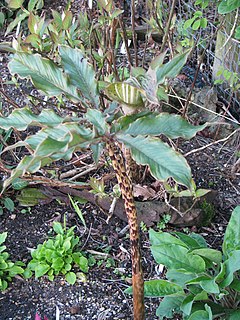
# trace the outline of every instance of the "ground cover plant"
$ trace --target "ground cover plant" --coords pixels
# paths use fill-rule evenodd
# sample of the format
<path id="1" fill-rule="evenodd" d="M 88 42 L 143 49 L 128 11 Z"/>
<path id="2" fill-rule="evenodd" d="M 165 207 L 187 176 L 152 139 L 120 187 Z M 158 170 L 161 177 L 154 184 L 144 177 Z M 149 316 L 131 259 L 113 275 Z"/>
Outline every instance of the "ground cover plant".
<path id="1" fill-rule="evenodd" d="M 6 251 L 6 247 L 4 244 L 5 241 L 7 236 L 7 232 L 4 232 L 0 234 L 0 290 L 6 290 L 8 286 L 8 283 L 11 282 L 14 276 L 23 274 L 24 270 L 23 268 L 25 264 L 19 261 L 15 262 L 11 262 L 9 253 Z"/>
<path id="2" fill-rule="evenodd" d="M 167 93 L 169 81 L 176 78 L 181 71 L 191 53 L 191 49 L 180 49 L 169 57 L 167 51 L 164 51 L 143 68 L 138 66 L 136 42 L 133 26 L 132 34 L 135 52 L 135 62 L 129 57 L 130 70 L 117 67 L 117 58 L 115 49 L 119 47 L 120 38 L 128 51 L 126 35 L 120 19 L 124 11 L 117 8 L 112 1 L 98 1 L 98 8 L 102 14 L 98 26 L 85 14 L 75 23 L 68 4 L 64 14 L 53 12 L 54 19 L 50 21 L 31 12 L 28 19 L 29 37 L 19 37 L 13 44 L 14 54 L 9 64 L 9 70 L 13 76 L 17 75 L 23 79 L 30 79 L 34 86 L 42 92 L 46 97 L 58 101 L 56 109 L 44 108 L 37 112 L 28 107 L 17 109 L 7 116 L 0 118 L 0 127 L 7 132 L 12 129 L 22 132 L 30 130 L 27 137 L 5 148 L 3 154 L 24 146 L 27 151 L 11 169 L 11 173 L 4 180 L 2 194 L 16 183 L 25 183 L 28 174 L 35 174 L 34 179 L 39 180 L 43 169 L 50 173 L 52 164 L 69 161 L 73 155 L 90 149 L 96 164 L 104 158 L 107 170 L 112 166 L 116 174 L 130 228 L 130 241 L 132 257 L 132 274 L 134 319 L 144 319 L 143 281 L 137 213 L 133 192 L 133 180 L 141 165 L 147 166 L 152 176 L 165 187 L 165 202 L 170 206 L 168 199 L 186 197 L 194 204 L 198 199 L 208 193 L 208 190 L 198 189 L 193 181 L 191 169 L 184 157 L 176 150 L 171 141 L 178 138 L 191 139 L 200 131 L 206 128 L 207 124 L 193 125 L 180 115 L 161 112 L 160 104 L 169 102 Z M 71 270 L 70 260 L 79 265 L 79 259 L 84 258 L 84 266 L 80 265 L 85 272 L 87 260 L 83 256 L 73 259 L 74 254 L 69 246 L 74 237 L 72 228 L 68 231 L 58 223 L 53 225 L 58 232 L 56 243 L 50 239 L 36 249 L 29 267 L 39 277 L 47 273 L 50 280 L 60 273 L 66 274 L 66 280 L 72 284 L 76 282 L 76 275 Z M 200 21 L 200 27 L 205 27 L 205 20 L 196 16 L 193 24 Z M 85 38 L 79 31 L 79 24 L 85 25 Z M 71 182 L 68 186 L 79 187 L 79 183 Z M 112 38 L 105 37 L 105 32 L 111 32 Z M 86 231 L 85 221 L 80 213 L 80 217 Z M 56 252 L 68 255 L 62 259 Z M 48 256 L 44 253 L 52 247 Z M 187 106 L 183 113 L 186 117 Z M 174 208 L 181 215 L 181 211 Z"/>
<path id="3" fill-rule="evenodd" d="M 75 264 L 80 270 L 84 272 L 88 272 L 88 259 L 84 257 L 79 248 L 77 248 L 79 245 L 79 238 L 74 235 L 74 227 L 67 230 L 65 226 L 64 229 L 58 221 L 53 224 L 53 229 L 57 234 L 54 238 L 50 238 L 42 244 L 39 244 L 36 249 L 31 252 L 32 258 L 28 264 L 27 269 L 25 272 L 29 277 L 34 273 L 36 278 L 38 278 L 46 274 L 47 274 L 49 280 L 53 281 L 55 276 L 61 274 L 65 275 L 65 277 L 68 283 L 73 284 L 75 283 L 77 278 L 76 273 L 73 269 Z"/>
<path id="4" fill-rule="evenodd" d="M 164 232 L 156 232 L 151 229 L 149 233 L 152 253 L 157 263 L 166 266 L 167 270 L 166 276 L 167 280 L 154 280 L 146 281 L 144 285 L 145 296 L 150 297 L 165 297 L 156 312 L 160 319 L 169 318 L 174 318 L 174 313 L 182 313 L 184 319 L 213 319 L 217 318 L 224 319 L 237 319 L 240 315 L 239 305 L 240 301 L 239 290 L 240 280 L 239 282 L 240 255 L 239 246 L 240 240 L 238 227 L 240 215 L 240 205 L 234 209 L 225 233 L 221 251 L 209 248 L 204 238 L 196 234 L 186 234 L 178 232 L 171 234 Z"/>

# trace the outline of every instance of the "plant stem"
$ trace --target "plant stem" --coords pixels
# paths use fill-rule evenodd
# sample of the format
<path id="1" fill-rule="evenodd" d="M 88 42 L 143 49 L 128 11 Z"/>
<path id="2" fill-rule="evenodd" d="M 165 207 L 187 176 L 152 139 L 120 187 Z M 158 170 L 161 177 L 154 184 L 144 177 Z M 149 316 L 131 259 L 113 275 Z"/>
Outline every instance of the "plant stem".
<path id="1" fill-rule="evenodd" d="M 144 294 L 144 285 L 141 262 L 140 243 L 139 232 L 139 228 L 137 220 L 137 213 L 135 204 L 133 196 L 133 190 L 131 178 L 129 177 L 127 168 L 125 160 L 122 151 L 117 144 L 112 138 L 109 138 L 107 142 L 107 149 L 122 193 L 122 197 L 124 201 L 125 210 L 128 218 L 130 237 L 131 248 L 132 266 L 132 276 L 133 298 L 133 302 L 134 320 L 145 320 Z"/>

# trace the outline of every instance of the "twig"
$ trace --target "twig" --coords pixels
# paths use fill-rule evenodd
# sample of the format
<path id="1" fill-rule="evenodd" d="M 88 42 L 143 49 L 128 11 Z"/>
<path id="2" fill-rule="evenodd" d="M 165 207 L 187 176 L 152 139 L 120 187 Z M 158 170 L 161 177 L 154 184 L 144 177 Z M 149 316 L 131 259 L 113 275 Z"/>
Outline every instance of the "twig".
<path id="1" fill-rule="evenodd" d="M 126 51 L 128 60 L 130 67 L 131 68 L 133 64 L 132 63 L 131 55 L 130 54 L 128 44 L 128 40 L 126 30 L 124 25 L 123 24 L 122 20 L 120 18 L 118 19 L 119 23 L 120 27 L 121 27 L 123 39 L 125 45 L 125 49 Z"/>
<path id="2" fill-rule="evenodd" d="M 163 52 L 168 39 L 168 36 L 172 20 L 173 14 L 174 14 L 174 10 L 176 5 L 176 0 L 173 0 L 172 3 L 170 12 L 169 17 L 164 35 L 162 42 L 162 47 L 161 45 L 160 53 L 162 53 Z"/>
<path id="3" fill-rule="evenodd" d="M 139 66 L 138 65 L 138 58 L 137 51 L 138 53 L 137 46 L 137 38 L 135 30 L 135 0 L 131 0 L 131 18 L 132 32 L 133 44 L 134 48 L 135 62 L 135 67 Z"/>
<path id="4" fill-rule="evenodd" d="M 230 118 L 217 113 L 218 112 L 215 112 L 204 107 L 192 101 L 191 100 L 191 104 L 192 104 L 202 109 L 215 115 L 223 118 L 237 124 L 238 125 L 240 125 L 240 122 L 236 120 L 234 120 Z M 168 94 L 168 96 L 180 99 L 180 100 L 187 101 L 187 99 L 177 96 L 177 97 L 174 95 Z"/>
<path id="5" fill-rule="evenodd" d="M 89 168 L 82 172 L 78 174 L 77 174 L 68 180 L 71 181 L 76 180 L 78 178 L 85 175 L 86 174 L 92 171 L 97 169 L 97 166 L 96 165 L 87 166 L 89 167 Z"/>
<path id="6" fill-rule="evenodd" d="M 20 108 L 18 104 L 13 101 L 4 91 L 4 90 L 0 88 L 0 94 L 2 94 L 7 101 L 13 106 L 16 108 Z"/>
<path id="7" fill-rule="evenodd" d="M 232 37 L 234 32 L 235 31 L 238 19 L 238 15 L 239 9 L 237 8 L 236 14 L 234 19 L 234 23 L 229 35 L 229 36 L 223 45 L 219 50 L 222 51 L 224 47 L 225 47 Z"/>
<path id="8" fill-rule="evenodd" d="M 237 129 L 234 131 L 229 135 L 225 138 L 220 139 L 216 141 L 214 141 L 206 145 L 196 149 L 194 149 L 190 151 L 185 154 L 184 153 L 184 157 L 190 156 L 189 155 L 203 150 L 209 147 L 218 143 L 227 141 L 229 138 L 239 131 L 239 129 Z"/>
<path id="9" fill-rule="evenodd" d="M 113 215 L 115 207 L 116 207 L 117 199 L 118 198 L 114 197 L 112 202 L 110 206 L 109 213 L 108 217 L 107 218 L 106 223 L 108 224 L 110 219 Z"/>

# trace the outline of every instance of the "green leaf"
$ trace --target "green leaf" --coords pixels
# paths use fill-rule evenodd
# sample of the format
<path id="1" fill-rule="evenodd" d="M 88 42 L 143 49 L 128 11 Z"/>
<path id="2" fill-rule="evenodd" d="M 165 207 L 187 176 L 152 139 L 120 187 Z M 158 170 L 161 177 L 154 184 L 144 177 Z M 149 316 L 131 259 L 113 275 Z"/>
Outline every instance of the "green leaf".
<path id="1" fill-rule="evenodd" d="M 21 192 L 21 193 L 17 195 L 16 199 L 19 201 L 19 205 L 28 207 L 30 206 L 34 206 L 38 204 L 42 201 L 47 199 L 48 198 L 40 189 L 36 188 L 24 188 Z"/>
<path id="2" fill-rule="evenodd" d="M 15 207 L 14 203 L 10 198 L 6 197 L 5 199 L 4 197 L 3 203 L 6 209 L 12 212 L 14 211 Z"/>
<path id="3" fill-rule="evenodd" d="M 5 241 L 7 237 L 7 232 L 2 232 L 4 233 L 0 233 L 0 245 L 5 242 Z"/>
<path id="4" fill-rule="evenodd" d="M 176 244 L 187 248 L 187 245 L 182 241 L 169 233 L 165 232 L 157 232 L 152 229 L 150 229 L 149 232 L 149 236 L 151 245 L 171 244 Z"/>
<path id="5" fill-rule="evenodd" d="M 174 244 L 163 244 L 161 245 L 157 245 L 151 246 L 151 251 L 157 263 L 165 265 L 168 269 L 183 269 L 190 272 L 196 273 L 205 271 L 205 262 L 201 257 L 188 253 L 188 249 L 178 245 Z"/>
<path id="6" fill-rule="evenodd" d="M 71 85 L 68 79 L 61 69 L 54 64 L 51 60 L 42 57 L 38 54 L 33 54 L 23 53 L 17 52 L 9 64 L 10 73 L 14 74 L 18 74 L 22 78 L 30 78 L 37 89 L 42 91 L 49 96 L 58 96 L 64 93 L 67 97 L 75 102 L 81 101 L 81 99 L 77 92 L 76 87 Z"/>
<path id="7" fill-rule="evenodd" d="M 82 256 L 80 256 L 78 263 L 77 263 L 81 271 L 86 272 L 88 272 L 88 259 L 86 257 Z"/>
<path id="8" fill-rule="evenodd" d="M 54 233 L 61 234 L 63 235 L 64 234 L 64 230 L 63 229 L 61 223 L 57 222 L 54 222 L 53 225 L 53 230 L 56 232 Z"/>
<path id="9" fill-rule="evenodd" d="M 71 247 L 71 243 L 69 239 L 66 239 L 63 244 L 63 247 L 66 251 L 70 249 Z"/>
<path id="10" fill-rule="evenodd" d="M 191 252 L 191 253 L 196 254 L 204 258 L 206 258 L 211 261 L 216 263 L 219 264 L 222 262 L 222 253 L 219 251 L 214 249 L 208 248 L 199 248 L 201 249 L 196 249 L 192 251 Z"/>
<path id="11" fill-rule="evenodd" d="M 178 238 L 185 243 L 185 245 L 190 249 L 194 249 L 203 247 L 202 246 L 202 245 L 198 243 L 198 241 L 192 238 L 191 235 L 189 235 L 179 232 L 174 232 L 175 236 L 176 234 Z"/>
<path id="12" fill-rule="evenodd" d="M 60 46 L 59 50 L 63 65 L 66 72 L 69 76 L 71 84 L 75 86 L 80 90 L 84 97 L 88 99 L 96 107 L 98 107 L 99 99 L 97 87 L 97 83 L 95 79 L 95 73 L 91 65 L 87 61 L 83 54 L 79 49 L 75 48 L 75 49 L 65 46 Z"/>
<path id="13" fill-rule="evenodd" d="M 8 7 L 12 9 L 17 9 L 21 7 L 24 1 L 25 0 L 10 0 L 6 1 L 8 2 Z"/>
<path id="14" fill-rule="evenodd" d="M 66 30 L 70 28 L 73 22 L 72 19 L 73 21 L 73 16 L 71 11 L 67 11 L 66 13 L 65 11 L 65 16 L 63 20 L 63 29 Z"/>
<path id="15" fill-rule="evenodd" d="M 240 5 L 239 0 L 222 0 L 218 7 L 218 13 L 221 14 L 226 14 L 231 12 L 240 7 Z"/>
<path id="16" fill-rule="evenodd" d="M 141 94 L 144 93 L 143 90 L 137 88 L 129 84 L 120 82 L 116 82 L 107 86 L 105 90 L 107 95 L 115 101 L 119 102 L 121 104 L 127 105 L 127 106 L 135 108 L 139 108 L 143 107 L 144 103 Z"/>
<path id="17" fill-rule="evenodd" d="M 194 295 L 188 295 L 183 301 L 180 307 L 181 310 L 184 314 L 189 315 L 190 315 L 191 312 L 194 299 Z"/>
<path id="18" fill-rule="evenodd" d="M 60 257 L 56 258 L 54 258 L 51 266 L 55 271 L 57 273 L 63 269 L 64 267 L 64 260 Z"/>
<path id="19" fill-rule="evenodd" d="M 162 113 L 158 115 L 153 114 L 147 115 L 138 119 L 130 124 L 128 128 L 123 133 L 134 135 L 134 136 L 141 135 L 152 135 L 156 136 L 161 134 L 165 135 L 171 139 L 175 139 L 181 137 L 186 139 L 190 139 L 196 135 L 196 133 L 204 129 L 208 124 L 197 126 L 192 125 L 180 116 L 166 113 Z"/>
<path id="20" fill-rule="evenodd" d="M 239 320 L 240 318 L 240 310 L 231 310 L 229 315 L 227 316 L 227 320 Z"/>
<path id="21" fill-rule="evenodd" d="M 29 0 L 28 3 L 28 10 L 31 11 L 35 9 L 33 8 L 40 9 L 43 7 L 43 0 Z"/>
<path id="22" fill-rule="evenodd" d="M 180 312 L 180 306 L 184 298 L 184 296 L 166 296 L 161 302 L 159 307 L 157 308 L 156 313 L 160 320 L 165 319 L 165 317 L 169 318 L 173 318 L 174 313 L 178 313 L 179 310 Z"/>
<path id="23" fill-rule="evenodd" d="M 38 278 L 42 276 L 47 273 L 50 268 L 51 267 L 47 264 L 43 263 L 38 263 L 35 268 L 34 270 L 35 272 L 35 277 Z"/>
<path id="24" fill-rule="evenodd" d="M 16 129 L 21 131 L 25 130 L 29 126 L 42 126 L 55 127 L 62 123 L 63 123 L 64 119 L 56 114 L 53 110 L 49 109 L 45 109 L 38 115 L 34 114 L 30 109 L 26 108 L 21 108 L 23 109 L 16 109 L 7 117 L 0 117 L 0 127 L 6 130 L 12 127 Z"/>
<path id="25" fill-rule="evenodd" d="M 103 135 L 106 133 L 107 129 L 107 124 L 104 117 L 103 113 L 101 111 L 93 109 L 88 109 L 86 115 L 86 119 L 92 123 L 96 128 L 98 131 L 99 135 Z"/>
<path id="26" fill-rule="evenodd" d="M 2 12 L 0 12 L 0 28 L 2 28 L 4 24 L 5 18 L 5 14 Z"/>
<path id="27" fill-rule="evenodd" d="M 72 285 L 75 284 L 76 280 L 76 274 L 73 272 L 68 272 L 65 276 L 67 282 Z"/>
<path id="28" fill-rule="evenodd" d="M 16 190 L 21 190 L 25 188 L 27 185 L 28 187 L 28 182 L 24 180 L 20 179 L 16 179 L 12 185 L 13 189 Z"/>
<path id="29" fill-rule="evenodd" d="M 206 304 L 205 305 L 205 310 L 198 310 L 191 314 L 189 318 L 187 319 L 190 320 L 211 320 L 213 319 L 212 314 L 211 308 Z"/>
<path id="30" fill-rule="evenodd" d="M 183 269 L 184 270 L 178 269 L 180 270 L 171 269 L 167 271 L 166 275 L 167 279 L 174 283 L 175 283 L 181 286 L 181 287 L 185 287 L 185 284 L 189 281 L 190 281 L 196 277 L 195 273 L 187 272 Z"/>
<path id="31" fill-rule="evenodd" d="M 166 280 L 151 280 L 149 281 L 145 281 L 144 284 L 144 296 L 147 297 L 162 297 L 166 296 L 171 295 L 177 296 L 184 293 L 182 287 L 179 286 Z M 132 287 L 128 287 L 124 292 L 130 294 L 132 294 Z"/>
<path id="32" fill-rule="evenodd" d="M 201 19 L 197 19 L 197 21 L 196 19 L 192 26 L 192 28 L 194 31 L 199 29 L 201 25 Z"/>
<path id="33" fill-rule="evenodd" d="M 240 250 L 234 250 L 236 251 L 231 251 L 229 254 L 229 259 L 224 262 L 224 266 L 226 269 L 226 274 L 225 279 L 221 282 L 219 286 L 222 288 L 224 288 L 231 284 L 234 278 L 234 272 L 240 270 Z"/>
<path id="34" fill-rule="evenodd" d="M 172 60 L 158 68 L 156 71 L 157 75 L 157 83 L 160 84 L 164 82 L 165 78 L 173 78 L 177 76 L 185 64 L 187 60 L 189 54 L 191 50 L 190 49 L 185 52 L 181 54 L 175 56 Z"/>
<path id="35" fill-rule="evenodd" d="M 234 38 L 238 40 L 240 40 L 240 26 L 237 26 L 236 30 L 235 31 Z"/>
<path id="36" fill-rule="evenodd" d="M 166 280 L 152 280 L 148 281 L 145 281 L 144 284 L 144 296 L 147 297 L 162 297 L 170 295 L 179 294 L 183 294 L 184 292 L 181 286 L 178 285 L 170 282 Z"/>
<path id="37" fill-rule="evenodd" d="M 133 159 L 139 164 L 145 165 L 149 165 L 150 171 L 153 176 L 157 179 L 161 181 L 165 181 L 171 177 L 180 184 L 187 186 L 192 191 L 192 183 L 191 170 L 184 157 L 157 138 L 142 137 L 142 136 L 133 137 L 129 135 L 117 134 L 118 139 L 126 145 L 131 151 Z"/>
<path id="38" fill-rule="evenodd" d="M 209 293 L 217 294 L 221 293 L 220 292 L 219 288 L 214 279 L 205 279 L 207 280 L 203 280 L 200 282 L 200 286 L 202 287 L 202 289 Z"/>
<path id="39" fill-rule="evenodd" d="M 9 24 L 8 25 L 5 35 L 9 34 L 17 25 L 28 17 L 29 13 L 24 12 L 18 15 L 17 16 L 13 21 Z"/>
<path id="40" fill-rule="evenodd" d="M 187 20 L 186 20 L 183 27 L 185 30 L 189 28 L 189 26 L 190 28 L 193 23 L 195 19 L 195 17 L 192 18 Z"/>
<path id="41" fill-rule="evenodd" d="M 237 206 L 232 213 L 231 217 L 225 232 L 223 244 L 222 248 L 223 250 L 224 255 L 229 256 L 230 253 L 235 250 L 239 250 L 240 248 L 240 228 L 235 227 L 240 225 L 240 206 Z"/>
<path id="42" fill-rule="evenodd" d="M 15 275 L 22 274 L 24 271 L 24 269 L 19 266 L 15 265 L 9 269 L 9 275 L 10 277 L 14 277 Z"/>
<path id="43" fill-rule="evenodd" d="M 25 145 L 28 143 L 32 149 L 35 149 L 35 152 L 31 156 L 26 156 L 21 160 L 16 169 L 12 170 L 10 178 L 6 179 L 3 186 L 5 188 L 10 184 L 17 178 L 23 175 L 27 172 L 36 172 L 41 167 L 50 163 L 61 159 L 66 160 L 70 160 L 74 151 L 78 150 L 82 147 L 87 147 L 88 143 L 87 140 L 92 139 L 93 136 L 91 130 L 80 126 L 74 123 L 67 123 L 59 126 L 55 128 L 51 128 L 43 129 L 36 134 L 26 139 L 24 143 L 18 143 L 10 147 L 12 148 L 21 145 Z M 5 151 L 9 149 L 9 147 L 4 150 Z"/>

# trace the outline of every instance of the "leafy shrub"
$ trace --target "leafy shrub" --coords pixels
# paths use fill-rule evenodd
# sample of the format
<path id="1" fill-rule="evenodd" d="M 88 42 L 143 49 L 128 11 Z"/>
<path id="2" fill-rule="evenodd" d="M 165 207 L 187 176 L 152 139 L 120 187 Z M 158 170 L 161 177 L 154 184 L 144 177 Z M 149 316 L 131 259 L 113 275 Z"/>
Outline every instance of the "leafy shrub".
<path id="1" fill-rule="evenodd" d="M 156 312 L 160 319 L 167 318 L 173 318 L 173 312 L 183 313 L 184 319 L 193 320 L 210 320 L 215 318 L 232 320 L 236 319 L 240 319 L 240 282 L 239 278 L 240 262 L 240 234 L 239 230 L 240 222 L 240 205 L 233 212 L 226 230 L 222 247 L 222 252 L 208 247 L 205 241 L 200 235 L 194 234 L 187 235 L 176 231 L 173 235 L 163 232 L 157 232 L 150 230 L 151 251 L 157 263 L 165 265 L 168 270 L 166 276 L 167 280 L 152 280 L 145 282 L 144 291 L 146 297 L 164 297 L 159 307 Z M 126 290 L 131 293 L 131 288 Z"/>
<path id="2" fill-rule="evenodd" d="M 22 267 L 25 264 L 19 261 L 18 261 L 14 263 L 9 258 L 9 253 L 5 251 L 7 246 L 3 245 L 7 237 L 7 232 L 4 232 L 0 234 L 0 290 L 4 290 L 8 287 L 8 283 L 12 281 L 12 278 L 16 275 L 18 275 L 23 274 L 24 270 Z"/>
<path id="3" fill-rule="evenodd" d="M 67 230 L 64 226 L 64 229 L 58 221 L 53 224 L 53 228 L 57 235 L 41 244 L 38 245 L 36 250 L 31 253 L 32 259 L 29 263 L 27 273 L 30 277 L 33 271 L 35 273 L 35 277 L 38 278 L 46 274 L 51 281 L 54 280 L 54 276 L 61 274 L 65 275 L 66 281 L 71 284 L 75 283 L 77 278 L 75 273 L 71 271 L 74 265 L 78 266 L 82 272 L 88 272 L 88 262 L 87 258 L 83 256 L 81 252 L 77 250 L 77 246 L 79 243 L 79 237 L 74 235 L 74 230 L 75 226 Z"/>

